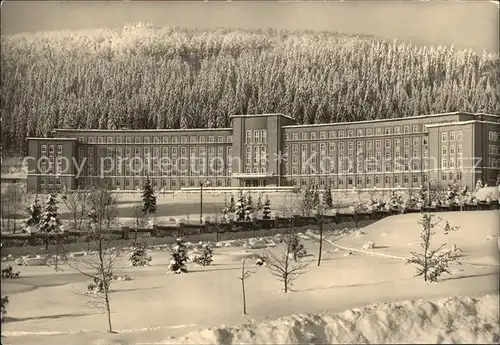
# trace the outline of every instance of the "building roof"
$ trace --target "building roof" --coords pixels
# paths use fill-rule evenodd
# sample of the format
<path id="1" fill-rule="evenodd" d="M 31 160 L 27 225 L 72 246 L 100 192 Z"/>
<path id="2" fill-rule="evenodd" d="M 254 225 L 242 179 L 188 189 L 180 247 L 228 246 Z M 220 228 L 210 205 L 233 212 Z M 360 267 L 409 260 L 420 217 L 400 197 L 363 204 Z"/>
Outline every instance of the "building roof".
<path id="1" fill-rule="evenodd" d="M 78 139 L 74 138 L 61 138 L 43 137 L 28 137 L 25 139 L 30 140 L 35 140 L 52 141 L 75 141 Z"/>
<path id="2" fill-rule="evenodd" d="M 500 127 L 500 123 L 488 121 L 476 120 L 468 120 L 466 121 L 462 121 L 448 122 L 432 124 L 424 125 L 424 126 L 429 128 L 447 126 L 456 126 L 469 124 L 476 123 L 485 123 L 499 125 Z"/>
<path id="3" fill-rule="evenodd" d="M 267 113 L 263 114 L 249 114 L 245 115 L 241 114 L 235 115 L 230 115 L 230 118 L 241 117 L 260 117 L 275 116 L 279 116 L 287 118 L 296 122 L 296 120 L 290 116 L 279 113 Z"/>
<path id="4" fill-rule="evenodd" d="M 114 130 L 104 129 L 79 129 L 64 128 L 60 129 L 55 129 L 56 132 L 133 132 L 131 133 L 138 132 L 169 132 L 204 131 L 225 131 L 229 130 L 232 131 L 232 128 L 200 128 L 178 129 L 118 129 Z"/>
<path id="5" fill-rule="evenodd" d="M 312 127 L 329 126 L 336 125 L 334 126 L 348 125 L 352 125 L 372 123 L 377 123 L 393 121 L 412 120 L 416 120 L 426 118 L 431 118 L 444 116 L 459 115 L 468 115 L 475 116 L 486 115 L 500 118 L 500 115 L 492 114 L 480 113 L 458 112 L 450 112 L 446 113 L 431 114 L 412 116 L 395 118 L 385 119 L 366 120 L 360 121 L 347 122 L 327 123 L 318 124 L 298 125 L 291 125 L 283 126 L 283 128 L 295 128 Z"/>

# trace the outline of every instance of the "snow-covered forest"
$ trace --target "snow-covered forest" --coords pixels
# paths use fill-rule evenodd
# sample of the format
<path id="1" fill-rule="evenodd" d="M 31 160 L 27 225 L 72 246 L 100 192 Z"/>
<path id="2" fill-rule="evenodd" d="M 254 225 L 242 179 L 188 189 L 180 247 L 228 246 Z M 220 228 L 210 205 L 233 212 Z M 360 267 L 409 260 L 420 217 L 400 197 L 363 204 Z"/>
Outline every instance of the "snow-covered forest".
<path id="1" fill-rule="evenodd" d="M 289 115 L 306 124 L 396 117 L 454 111 L 500 113 L 499 80 L 500 60 L 497 54 L 486 53 L 479 55 L 470 51 L 458 51 L 451 48 L 425 48 L 403 43 L 381 41 L 371 37 L 348 36 L 336 33 L 292 32 L 269 30 L 250 31 L 223 29 L 158 28 L 147 24 L 133 24 L 120 29 L 51 32 L 2 36 L 1 87 L 2 147 L 4 154 L 17 155 L 25 153 L 25 136 L 46 136 L 53 128 L 164 128 L 229 127 L 229 115 L 279 112 Z"/>

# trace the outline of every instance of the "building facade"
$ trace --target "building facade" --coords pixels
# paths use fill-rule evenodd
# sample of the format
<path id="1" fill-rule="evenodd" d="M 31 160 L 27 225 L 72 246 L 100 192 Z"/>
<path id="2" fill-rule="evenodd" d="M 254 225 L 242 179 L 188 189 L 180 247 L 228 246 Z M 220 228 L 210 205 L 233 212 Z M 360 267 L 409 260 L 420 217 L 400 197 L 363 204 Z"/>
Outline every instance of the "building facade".
<path id="1" fill-rule="evenodd" d="M 232 128 L 167 130 L 94 130 L 56 129 L 51 138 L 29 138 L 28 175 L 28 190 L 41 192 L 65 188 L 74 189 L 104 182 L 112 189 L 127 190 L 140 190 L 148 176 L 156 190 L 174 190 L 197 187 L 202 183 L 215 187 L 316 186 L 322 189 L 329 185 L 334 189 L 399 188 L 417 188 L 430 183 L 445 186 L 455 179 L 472 188 L 478 179 L 490 185 L 495 184 L 500 168 L 500 115 L 455 112 L 402 118 L 343 123 L 299 125 L 290 117 L 280 114 L 238 115 L 232 117 Z"/>

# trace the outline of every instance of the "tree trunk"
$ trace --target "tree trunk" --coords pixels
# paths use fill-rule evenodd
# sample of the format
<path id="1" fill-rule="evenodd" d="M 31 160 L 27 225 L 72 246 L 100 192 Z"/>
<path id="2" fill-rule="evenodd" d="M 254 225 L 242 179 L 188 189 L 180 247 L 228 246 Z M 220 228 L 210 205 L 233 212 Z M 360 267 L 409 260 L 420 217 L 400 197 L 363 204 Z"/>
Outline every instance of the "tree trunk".
<path id="1" fill-rule="evenodd" d="M 320 235 L 319 244 L 318 262 L 317 264 L 319 268 L 319 265 L 320 267 L 322 253 L 323 235 L 323 220 L 322 216 L 320 216 L 319 237 Z"/>
<path id="2" fill-rule="evenodd" d="M 111 317 L 111 312 L 109 296 L 109 294 L 108 296 L 109 291 L 106 283 L 105 286 L 105 298 L 106 306 L 108 321 L 108 329 L 110 333 L 114 333 L 113 332 Z"/>
<path id="3" fill-rule="evenodd" d="M 284 292 L 287 293 L 288 291 L 288 282 L 289 264 L 290 244 L 292 239 L 292 235 L 293 229 L 291 226 L 289 234 L 289 239 L 288 241 L 286 254 L 284 268 L 283 276 L 284 288 Z M 295 259 L 296 255 L 294 252 L 294 257 Z"/>
<path id="4" fill-rule="evenodd" d="M 243 315 L 247 315 L 246 302 L 246 298 L 245 283 L 245 279 L 243 278 L 241 279 L 242 283 L 242 291 L 243 309 Z"/>
<path id="5" fill-rule="evenodd" d="M 59 234 L 56 234 L 56 248 L 55 265 L 55 270 L 57 273 L 58 267 L 58 263 L 59 247 Z"/>
<path id="6" fill-rule="evenodd" d="M 243 310 L 243 315 L 245 315 L 247 314 L 246 305 L 246 300 L 245 281 L 245 260 L 247 259 L 244 259 L 242 265 L 241 279 L 242 285 L 242 292 Z"/>

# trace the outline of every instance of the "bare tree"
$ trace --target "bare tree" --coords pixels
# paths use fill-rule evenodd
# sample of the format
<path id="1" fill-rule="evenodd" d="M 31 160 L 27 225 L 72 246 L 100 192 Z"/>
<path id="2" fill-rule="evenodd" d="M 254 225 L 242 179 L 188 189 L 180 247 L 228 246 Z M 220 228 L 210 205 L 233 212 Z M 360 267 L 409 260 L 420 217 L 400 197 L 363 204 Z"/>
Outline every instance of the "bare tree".
<path id="1" fill-rule="evenodd" d="M 74 231 L 81 231 L 84 227 L 88 212 L 88 200 L 90 195 L 90 191 L 86 188 L 73 191 L 64 190 L 61 199 L 63 203 L 71 215 L 71 219 L 72 227 Z"/>
<path id="2" fill-rule="evenodd" d="M 453 263 L 459 263 L 459 256 L 455 254 L 456 248 L 453 250 L 442 250 L 446 245 L 446 243 L 441 245 L 436 249 L 431 249 L 431 241 L 432 237 L 435 233 L 434 230 L 441 221 L 438 217 L 437 221 L 432 213 L 423 213 L 419 223 L 422 227 L 420 238 L 421 238 L 421 242 L 422 252 L 412 252 L 412 256 L 407 260 L 407 264 L 414 264 L 417 268 L 417 274 L 414 276 L 423 276 L 425 282 L 436 282 L 439 277 L 444 273 L 451 274 L 449 265 Z M 447 221 L 443 229 L 445 235 L 450 232 L 458 230 L 458 227 L 452 227 Z"/>
<path id="3" fill-rule="evenodd" d="M 4 193 L 2 193 L 1 207 L 2 211 L 2 222 L 6 219 L 7 225 L 6 230 L 9 232 L 10 228 L 11 220 L 13 223 L 13 233 L 17 232 L 16 231 L 16 216 L 20 207 L 23 203 L 25 201 L 24 196 L 27 194 L 23 192 L 20 184 L 16 183 L 11 183 L 13 184 L 9 184 Z"/>
<path id="4" fill-rule="evenodd" d="M 306 273 L 307 263 L 301 262 L 299 257 L 293 253 L 295 241 L 294 236 L 294 230 L 293 219 L 289 224 L 289 229 L 287 238 L 285 241 L 285 250 L 281 253 L 275 254 L 269 249 L 264 250 L 264 261 L 267 267 L 274 276 L 284 284 L 284 292 L 287 293 L 289 289 L 298 278 L 305 273 Z M 285 205 L 281 207 L 285 213 L 291 213 L 290 208 Z"/>
<path id="5" fill-rule="evenodd" d="M 111 313 L 110 286 L 114 276 L 115 268 L 115 263 L 120 253 L 118 250 L 111 246 L 112 240 L 109 232 L 104 230 L 109 230 L 111 225 L 116 218 L 117 214 L 117 198 L 106 189 L 102 188 L 92 188 L 89 198 L 89 215 L 91 229 L 90 240 L 96 252 L 95 256 L 90 255 L 85 257 L 79 258 L 74 267 L 77 271 L 86 276 L 93 279 L 93 283 L 88 285 L 88 290 L 93 293 L 86 293 L 94 307 L 106 310 L 108 319 L 108 331 L 113 333 Z"/>
<path id="6" fill-rule="evenodd" d="M 245 257 L 247 258 L 243 259 L 242 265 L 241 276 L 237 278 L 241 280 L 242 294 L 243 315 L 247 315 L 246 298 L 246 290 L 245 285 L 246 279 L 250 278 L 252 275 L 256 273 L 256 269 L 249 269 L 249 268 L 245 266 L 246 260 L 251 259 L 256 259 L 256 265 L 259 267 L 264 265 L 265 263 L 263 258 L 257 257 Z"/>

